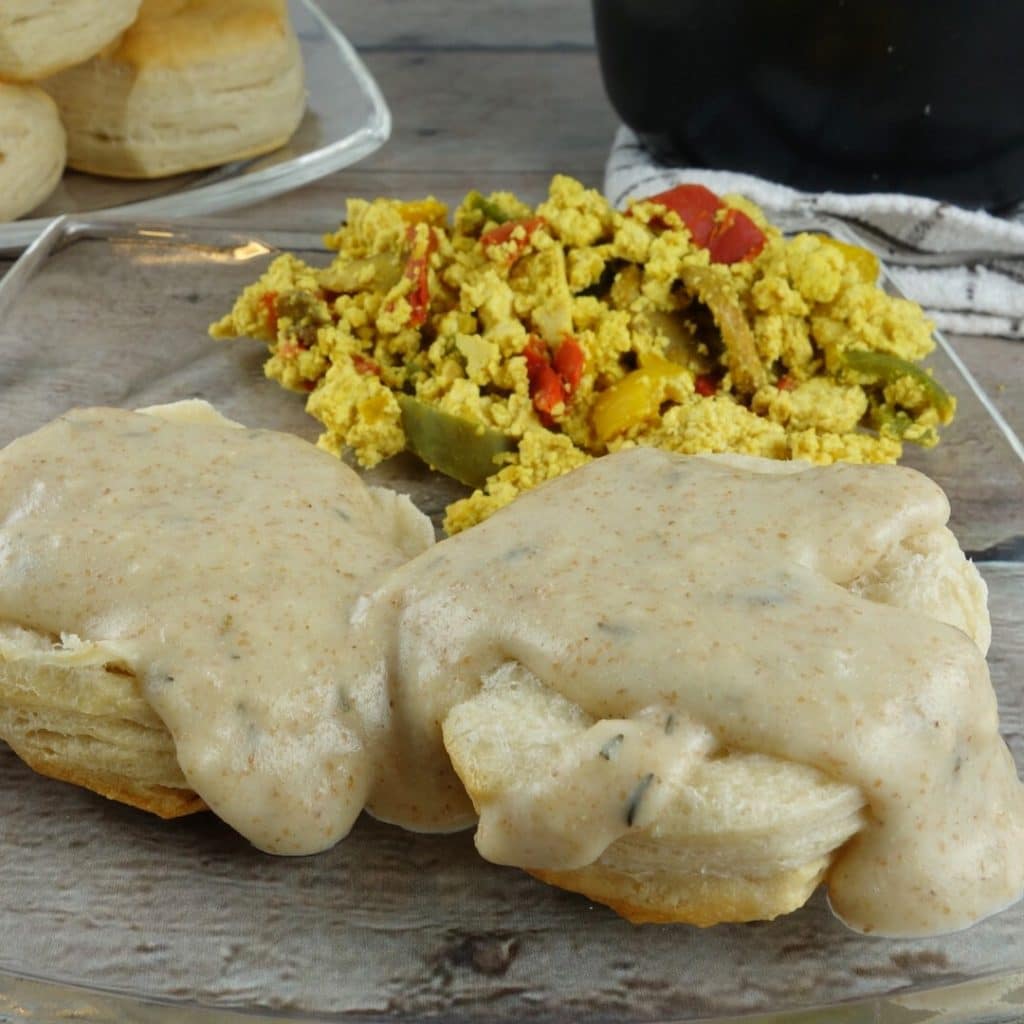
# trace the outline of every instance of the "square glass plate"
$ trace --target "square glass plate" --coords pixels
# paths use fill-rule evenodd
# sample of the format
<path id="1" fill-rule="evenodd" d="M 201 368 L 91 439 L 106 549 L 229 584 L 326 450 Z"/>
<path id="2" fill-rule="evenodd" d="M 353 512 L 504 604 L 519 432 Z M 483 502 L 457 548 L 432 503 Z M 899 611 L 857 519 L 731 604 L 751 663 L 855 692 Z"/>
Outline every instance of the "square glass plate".
<path id="1" fill-rule="evenodd" d="M 114 213 L 140 217 L 182 216 L 189 217 L 253 203 L 321 178 L 368 156 L 388 139 L 391 129 L 390 113 L 377 84 L 346 38 L 312 0 L 289 0 L 290 17 L 299 40 L 305 68 L 307 99 L 305 116 L 288 144 L 270 153 L 207 170 L 148 181 L 132 181 L 101 177 L 68 170 L 54 193 L 27 218 L 0 225 L 0 253 L 22 251 L 55 217 L 66 214 Z"/>
<path id="2" fill-rule="evenodd" d="M 804 909 L 774 922 L 702 930 L 683 926 L 631 926 L 608 910 L 478 858 L 470 833 L 420 837 L 364 818 L 338 847 L 314 858 L 290 859 L 263 856 L 209 814 L 167 823 L 34 774 L 4 747 L 0 753 L 0 1020 L 81 1017 L 94 1021 L 215 1021 L 228 1009 L 265 1019 L 504 1021 L 662 1021 L 750 1019 L 793 1022 L 1004 1022 L 1024 1016 L 1024 903 L 951 937 L 897 941 L 856 936 L 832 917 L 820 892 Z M 205 397 L 243 423 L 317 435 L 300 398 L 263 377 L 261 344 L 210 341 L 205 330 L 281 248 L 298 252 L 313 263 L 329 259 L 316 237 L 275 232 L 230 233 L 200 224 L 148 225 L 62 221 L 50 228 L 0 283 L 0 444 L 76 405 L 104 404 L 132 407 L 189 396 Z M 953 504 L 953 526 L 989 582 L 995 637 L 989 660 L 1005 733 L 1019 765 L 1024 764 L 1024 632 L 1024 463 L 1021 446 L 941 338 L 931 366 L 959 400 L 959 415 L 937 449 L 914 453 L 911 461 L 945 487 Z M 372 479 L 405 490 L 434 515 L 459 491 L 402 456 L 379 467 Z"/>

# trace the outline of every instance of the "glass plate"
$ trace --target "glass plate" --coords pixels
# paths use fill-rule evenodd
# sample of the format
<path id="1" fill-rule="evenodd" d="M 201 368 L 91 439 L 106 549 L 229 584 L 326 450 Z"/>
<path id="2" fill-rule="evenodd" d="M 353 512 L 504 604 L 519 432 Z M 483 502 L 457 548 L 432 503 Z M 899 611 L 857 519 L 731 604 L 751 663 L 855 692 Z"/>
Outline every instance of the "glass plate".
<path id="1" fill-rule="evenodd" d="M 189 217 L 257 202 L 325 176 L 369 156 L 388 139 L 391 129 L 390 113 L 377 84 L 346 38 L 312 0 L 289 0 L 290 15 L 301 46 L 306 75 L 307 109 L 299 128 L 286 145 L 266 155 L 202 171 L 149 181 L 127 181 L 67 171 L 54 194 L 27 218 L 0 225 L 0 253 L 18 252 L 31 243 L 55 217 L 64 214 L 113 213 L 142 217 L 180 216 Z"/>
<path id="2" fill-rule="evenodd" d="M 348 839 L 316 858 L 276 859 L 259 853 L 209 814 L 167 823 L 32 773 L 6 747 L 0 753 L 0 1019 L 213 1022 L 228 1009 L 267 1019 L 283 1016 L 351 1021 L 723 1021 L 750 1014 L 776 1022 L 1007 1022 L 1024 1016 L 1024 903 L 959 934 L 935 939 L 892 941 L 855 935 L 832 918 L 820 893 L 801 911 L 774 922 L 700 930 L 683 926 L 631 926 L 604 908 L 478 858 L 470 834 L 418 836 L 363 818 Z M 198 224 L 140 225 L 63 222 L 52 225 L 0 284 L 0 444 L 75 405 L 104 403 L 132 407 L 188 396 L 205 397 L 242 422 L 317 435 L 299 399 L 263 377 L 261 344 L 209 341 L 205 329 L 281 248 L 326 261 L 317 237 L 276 232 L 230 233 Z M 990 661 L 1008 742 L 1024 765 L 1024 563 L 1024 464 L 1020 442 L 993 417 L 993 408 L 942 338 L 931 365 L 960 400 L 959 416 L 939 447 L 911 459 L 943 485 L 952 498 L 954 527 L 989 581 L 995 635 Z M 405 491 L 435 516 L 458 490 L 406 459 L 397 457 L 370 475 Z"/>

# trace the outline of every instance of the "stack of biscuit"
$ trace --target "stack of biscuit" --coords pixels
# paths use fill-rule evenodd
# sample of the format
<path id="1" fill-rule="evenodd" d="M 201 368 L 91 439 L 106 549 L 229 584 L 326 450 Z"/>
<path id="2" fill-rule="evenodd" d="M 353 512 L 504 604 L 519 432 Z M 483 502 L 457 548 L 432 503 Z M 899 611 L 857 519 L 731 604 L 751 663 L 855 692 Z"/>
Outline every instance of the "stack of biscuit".
<path id="1" fill-rule="evenodd" d="M 12 220 L 32 210 L 52 193 L 66 167 L 115 178 L 146 179 L 184 173 L 262 154 L 285 144 L 297 128 L 306 105 L 300 47 L 288 18 L 285 0 L 84 0 L 5 0 L 0 7 L 0 221 Z"/>

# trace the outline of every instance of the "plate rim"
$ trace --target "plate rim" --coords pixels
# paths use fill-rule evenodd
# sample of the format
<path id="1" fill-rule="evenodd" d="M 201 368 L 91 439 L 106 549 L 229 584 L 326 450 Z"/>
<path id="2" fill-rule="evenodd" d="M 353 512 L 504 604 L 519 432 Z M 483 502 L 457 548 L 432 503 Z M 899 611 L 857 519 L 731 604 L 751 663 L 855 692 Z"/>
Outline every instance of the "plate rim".
<path id="1" fill-rule="evenodd" d="M 248 174 L 223 177 L 156 197 L 88 211 L 74 211 L 0 224 L 0 255 L 14 256 L 25 251 L 58 222 L 76 220 L 173 217 L 173 208 L 185 196 L 189 202 L 189 216 L 226 210 L 271 197 L 304 185 L 357 162 L 379 149 L 390 137 L 393 126 L 390 109 L 377 82 L 341 29 L 324 13 L 315 0 L 289 0 L 291 7 L 297 8 L 314 21 L 327 38 L 337 49 L 340 62 L 347 66 L 370 109 L 367 118 L 359 128 L 312 151 Z"/>
<path id="2" fill-rule="evenodd" d="M 845 1000 L 782 1011 L 765 1010 L 713 1018 L 658 1017 L 649 1024 L 756 1024 L 858 1024 L 862 1021 L 874 1024 L 900 1024 L 909 1018 L 921 1024 L 1018 1024 L 1020 1005 L 1006 1002 L 1004 997 L 1024 991 L 1024 969 L 1011 969 L 986 973 L 961 981 Z M 14 997 L 20 1015 L 28 1012 L 28 1020 L 37 1019 L 30 1001 L 34 995 L 68 1000 L 60 1006 L 39 1004 L 39 1011 L 75 1015 L 77 1010 L 102 1021 L 131 1020 L 133 1011 L 155 1024 L 217 1024 L 226 1018 L 253 1024 L 335 1024 L 385 1024 L 388 1020 L 398 1024 L 409 1018 L 394 1018 L 388 1012 L 296 1013 L 258 1004 L 212 1005 L 193 1000 L 135 994 L 115 987 L 92 986 L 0 967 L 0 1014 L 9 995 Z M 952 1009 L 934 1003 L 945 995 L 959 1005 Z M 440 1024 L 459 1019 L 457 1014 L 432 1018 Z"/>

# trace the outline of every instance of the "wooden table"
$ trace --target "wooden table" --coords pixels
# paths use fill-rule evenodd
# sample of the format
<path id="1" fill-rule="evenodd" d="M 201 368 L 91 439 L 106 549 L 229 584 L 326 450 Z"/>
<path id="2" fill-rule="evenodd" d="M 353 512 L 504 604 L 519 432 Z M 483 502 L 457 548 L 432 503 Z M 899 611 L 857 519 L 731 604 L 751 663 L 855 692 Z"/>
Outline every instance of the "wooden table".
<path id="1" fill-rule="evenodd" d="M 322 6 L 340 24 L 374 74 L 390 106 L 394 121 L 392 139 L 367 161 L 289 194 L 249 208 L 218 215 L 217 219 L 251 227 L 280 227 L 320 231 L 338 222 L 347 196 L 393 195 L 406 198 L 429 194 L 454 204 L 468 189 L 511 189 L 532 203 L 542 199 L 552 173 L 565 172 L 599 188 L 617 120 L 602 89 L 588 4 L 544 0 L 502 5 L 494 0 L 378 0 L 366 4 L 321 0 Z M 964 360 L 1019 435 L 1024 435 L 1024 343 L 958 336 L 952 340 Z M 1008 666 L 1024 664 L 1024 572 L 1019 563 L 992 561 L 983 568 L 993 594 L 998 637 L 994 670 L 1004 686 L 1013 684 Z M 930 960 L 915 964 L 891 966 L 894 989 L 914 977 L 927 977 Z M 622 1007 L 646 1006 L 663 1009 L 652 994 L 625 988 Z M 1019 752 L 1024 725 L 1018 713 L 1004 719 L 1004 729 Z M 466 961 L 465 941 L 457 935 L 453 941 L 452 970 L 462 970 Z M 880 968 L 871 960 L 861 963 L 852 944 L 849 962 L 867 977 Z M 436 872 L 447 853 L 428 854 L 433 846 L 420 844 L 428 853 L 425 871 Z M 555 948 L 561 936 L 531 938 L 531 949 Z M 503 981 L 480 975 L 479 990 L 486 995 Z M 698 1002 L 679 1008 L 679 1012 L 710 1012 Z M 0 260 L 0 275 L 11 265 Z M 532 892 L 526 882 L 515 891 Z M 628 981 L 629 963 L 621 971 Z M 936 977 L 946 978 L 939 964 Z"/>

